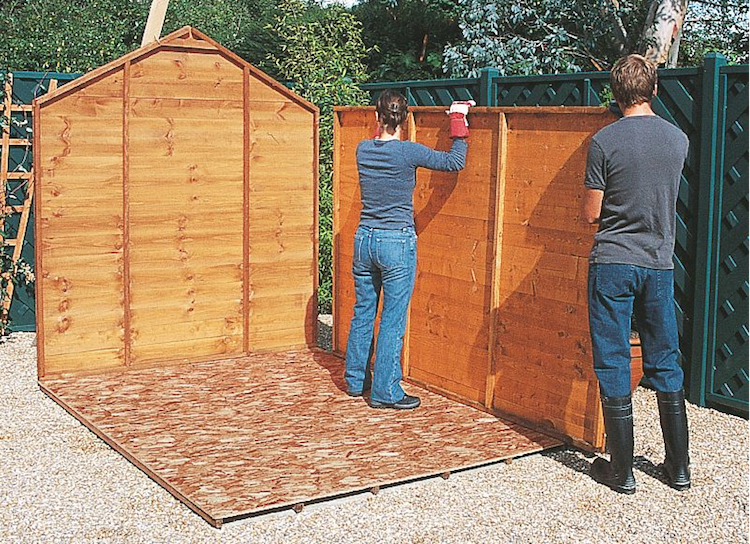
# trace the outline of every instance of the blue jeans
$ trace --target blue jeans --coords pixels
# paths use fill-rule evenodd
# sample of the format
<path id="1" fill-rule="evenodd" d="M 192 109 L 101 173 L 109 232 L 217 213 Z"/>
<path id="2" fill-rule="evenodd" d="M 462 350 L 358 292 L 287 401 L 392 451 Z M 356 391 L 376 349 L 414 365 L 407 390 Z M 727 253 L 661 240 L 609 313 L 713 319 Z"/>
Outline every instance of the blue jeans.
<path id="1" fill-rule="evenodd" d="M 414 285 L 416 269 L 416 250 L 417 236 L 413 227 L 396 230 L 375 229 L 360 226 L 355 235 L 353 265 L 353 271 L 356 301 L 347 344 L 345 379 L 349 392 L 361 392 L 369 383 L 369 366 L 372 350 L 374 325 L 382 288 L 383 304 L 376 346 L 370 399 L 385 403 L 399 402 L 405 394 L 400 384 L 402 376 L 400 357 L 406 325 L 408 308 Z"/>
<path id="2" fill-rule="evenodd" d="M 591 264 L 589 268 L 588 285 L 588 300 L 589 320 L 595 372 L 599 382 L 601 395 L 607 397 L 620 397 L 630 395 L 630 344 L 631 316 L 635 314 L 641 342 L 644 374 L 657 391 L 674 392 L 683 388 L 683 372 L 678 361 L 678 335 L 674 303 L 673 270 L 659 270 L 624 264 Z"/>

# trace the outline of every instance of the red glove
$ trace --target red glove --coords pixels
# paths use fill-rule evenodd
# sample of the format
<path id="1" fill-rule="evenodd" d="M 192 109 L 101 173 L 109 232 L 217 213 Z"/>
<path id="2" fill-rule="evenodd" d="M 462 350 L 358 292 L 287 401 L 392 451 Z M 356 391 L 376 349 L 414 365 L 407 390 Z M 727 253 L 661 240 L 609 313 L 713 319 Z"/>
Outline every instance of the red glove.
<path id="1" fill-rule="evenodd" d="M 450 138 L 467 138 L 469 134 L 467 116 L 470 107 L 475 105 L 475 101 L 471 100 L 469 101 L 455 101 L 451 104 L 450 109 L 446 112 L 449 116 L 450 120 Z"/>

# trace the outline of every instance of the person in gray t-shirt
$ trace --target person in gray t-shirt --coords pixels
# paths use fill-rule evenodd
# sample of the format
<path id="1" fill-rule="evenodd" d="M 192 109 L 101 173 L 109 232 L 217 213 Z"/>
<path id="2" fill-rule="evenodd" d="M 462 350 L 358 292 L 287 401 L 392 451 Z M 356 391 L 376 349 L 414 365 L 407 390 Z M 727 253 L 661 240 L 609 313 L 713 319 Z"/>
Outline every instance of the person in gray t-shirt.
<path id="1" fill-rule="evenodd" d="M 690 488 L 687 423 L 683 385 L 683 372 L 678 361 L 678 336 L 675 312 L 672 258 L 675 244 L 676 204 L 682 169 L 688 153 L 688 138 L 680 129 L 654 114 L 650 103 L 657 90 L 656 67 L 640 55 L 629 55 L 616 62 L 611 75 L 612 93 L 625 116 L 598 132 L 590 141 L 585 179 L 584 215 L 589 222 L 599 224 L 589 259 L 588 297 L 589 319 L 594 367 L 599 382 L 610 461 L 599 458 L 591 465 L 591 474 L 598 481 L 621 493 L 634 494 L 636 485 L 632 470 L 633 456 L 633 421 L 630 382 L 630 344 L 631 316 L 635 314 L 643 351 L 643 371 L 656 390 L 666 453 L 663 467 L 667 482 L 677 490 Z"/>

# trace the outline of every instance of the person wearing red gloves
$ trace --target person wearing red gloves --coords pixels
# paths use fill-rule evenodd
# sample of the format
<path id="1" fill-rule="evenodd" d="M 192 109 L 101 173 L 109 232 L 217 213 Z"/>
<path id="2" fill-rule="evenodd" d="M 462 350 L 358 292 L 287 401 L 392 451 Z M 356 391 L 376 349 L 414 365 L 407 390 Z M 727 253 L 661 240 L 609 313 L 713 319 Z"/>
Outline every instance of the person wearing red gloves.
<path id="1" fill-rule="evenodd" d="M 356 151 L 362 206 L 359 225 L 355 235 L 352 272 L 354 279 L 356 300 L 347 344 L 345 377 L 348 395 L 361 396 L 370 390 L 369 403 L 372 408 L 413 409 L 421 405 L 418 397 L 406 395 L 400 384 L 402 376 L 400 357 L 409 304 L 415 282 L 417 236 L 414 223 L 413 196 L 418 166 L 443 171 L 458 171 L 463 169 L 468 145 L 466 139 L 469 135 L 467 116 L 471 102 L 454 102 L 449 110 L 452 145 L 448 152 L 437 151 L 415 142 L 401 140 L 402 128 L 407 118 L 407 100 L 401 93 L 389 90 L 381 93 L 376 105 L 377 132 L 374 138 L 361 141 Z M 371 366 L 374 324 L 381 294 L 383 303 L 372 373 Z"/>

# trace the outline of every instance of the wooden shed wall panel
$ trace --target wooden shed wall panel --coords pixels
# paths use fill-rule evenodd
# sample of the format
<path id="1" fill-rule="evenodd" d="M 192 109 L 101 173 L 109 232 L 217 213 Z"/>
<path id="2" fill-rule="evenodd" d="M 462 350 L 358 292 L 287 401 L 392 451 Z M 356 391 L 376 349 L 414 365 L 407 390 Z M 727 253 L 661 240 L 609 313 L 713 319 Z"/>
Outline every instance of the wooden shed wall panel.
<path id="1" fill-rule="evenodd" d="M 502 273 L 500 277 L 500 306 L 498 312 L 494 407 L 596 446 L 601 446 L 600 417 L 597 386 L 592 367 L 587 322 L 586 295 L 586 270 L 593 229 L 581 219 L 582 180 L 588 141 L 592 134 L 612 120 L 606 115 L 556 116 L 552 114 L 516 114 L 508 112 L 507 117 L 509 127 L 507 161 L 505 165 L 505 210 L 503 228 Z"/>
<path id="2" fill-rule="evenodd" d="M 234 86 L 234 96 L 224 92 L 222 101 L 162 98 L 149 100 L 135 99 L 131 101 L 130 132 L 130 250 L 132 363 L 168 358 L 194 358 L 240 354 L 243 350 L 242 336 L 243 188 L 243 132 L 241 87 Z M 206 77 L 203 66 L 191 56 L 184 67 L 186 78 L 172 80 L 173 96 L 187 96 L 196 91 L 183 89 Z M 156 55 L 143 61 L 147 67 L 164 66 L 165 55 Z M 141 84 L 152 75 L 146 68 L 141 72 L 133 72 L 133 90 L 137 73 L 143 73 Z M 208 126 L 217 137 L 207 137 Z M 167 72 L 164 79 L 168 82 L 173 72 Z M 199 54 L 201 62 L 208 57 Z"/>
<path id="3" fill-rule="evenodd" d="M 122 219 L 122 99 L 82 94 L 60 100 L 49 106 L 39 124 L 39 167 L 43 184 L 38 190 L 40 238 L 37 242 L 44 253 L 41 270 L 36 271 L 43 295 L 41 326 L 46 358 L 44 372 L 56 373 L 122 365 L 123 314 L 122 255 L 123 240 Z M 86 91 L 117 88 L 116 76 L 87 86 Z M 82 230 L 81 221 L 88 227 Z"/>
<path id="4" fill-rule="evenodd" d="M 83 87 L 76 93 L 76 97 L 100 97 L 121 98 L 122 96 L 124 73 L 122 69 L 118 69 L 92 81 Z"/>
<path id="5" fill-rule="evenodd" d="M 158 50 L 133 64 L 131 70 L 130 97 L 181 98 L 189 98 L 207 100 L 241 100 L 243 89 L 242 69 L 230 62 L 217 51 L 193 52 L 182 52 L 167 50 Z"/>
<path id="6" fill-rule="evenodd" d="M 290 97 L 286 96 L 250 72 L 249 75 L 249 95 L 250 101 L 254 103 L 267 102 L 274 104 L 285 103 L 290 101 Z"/>
<path id="7" fill-rule="evenodd" d="M 489 303 L 494 254 L 492 240 L 486 233 L 491 232 L 494 215 L 497 170 L 499 113 L 480 113 L 472 116 L 471 136 L 465 169 L 457 173 L 441 172 L 419 169 L 414 196 L 415 220 L 419 237 L 417 278 L 411 304 L 409 343 L 409 372 L 424 371 L 423 379 L 436 386 L 449 380 L 471 391 L 469 398 L 476 399 L 484 392 L 488 361 Z M 447 129 L 448 121 L 444 112 L 415 113 L 417 141 L 431 148 L 447 151 L 452 143 Z M 434 382 L 432 376 L 442 378 Z M 459 224 L 463 226 L 450 232 Z"/>
<path id="8" fill-rule="evenodd" d="M 314 322 L 317 311 L 314 292 L 317 270 L 315 259 L 315 180 L 312 168 L 315 158 L 313 116 L 308 112 L 250 74 L 249 81 L 249 143 L 250 153 L 249 248 L 250 254 L 249 325 L 249 344 L 251 350 L 265 350 L 314 344 Z"/>
<path id="9" fill-rule="evenodd" d="M 478 109 L 471 114 L 472 133 L 466 169 L 452 183 L 448 174 L 419 171 L 414 198 L 418 233 L 418 276 L 411 306 L 408 339 L 408 376 L 418 383 L 457 398 L 508 413 L 598 448 L 604 445 L 596 383 L 591 367 L 586 310 L 587 258 L 594 230 L 580 220 L 582 181 L 588 138 L 614 118 L 603 110 L 533 109 Z M 349 109 L 337 112 L 336 175 L 334 346 L 343 353 L 355 298 L 351 276 L 352 239 L 358 220 L 360 208 L 354 148 L 372 132 L 371 109 Z M 447 149 L 447 121 L 442 110 L 422 108 L 414 110 L 416 139 L 433 148 Z M 505 160 L 498 161 L 505 148 Z"/>
<path id="10" fill-rule="evenodd" d="M 354 286 L 351 272 L 353 255 L 354 236 L 359 220 L 361 208 L 358 174 L 356 163 L 356 149 L 360 141 L 372 136 L 374 128 L 374 110 L 367 110 L 340 112 L 335 115 L 337 145 L 333 152 L 337 155 L 337 167 L 334 173 L 334 203 L 335 211 L 333 239 L 334 255 L 334 277 L 333 350 L 341 354 L 345 353 L 355 299 Z"/>

